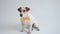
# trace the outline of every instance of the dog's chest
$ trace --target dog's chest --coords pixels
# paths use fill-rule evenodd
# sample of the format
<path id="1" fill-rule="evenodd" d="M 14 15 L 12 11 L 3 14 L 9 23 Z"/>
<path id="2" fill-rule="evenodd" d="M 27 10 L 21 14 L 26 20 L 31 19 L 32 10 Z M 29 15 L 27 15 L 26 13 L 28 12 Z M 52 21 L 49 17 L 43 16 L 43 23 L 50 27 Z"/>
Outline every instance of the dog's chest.
<path id="1" fill-rule="evenodd" d="M 30 17 L 29 16 L 25 18 L 21 18 L 21 22 L 25 24 L 29 24 L 30 22 Z"/>

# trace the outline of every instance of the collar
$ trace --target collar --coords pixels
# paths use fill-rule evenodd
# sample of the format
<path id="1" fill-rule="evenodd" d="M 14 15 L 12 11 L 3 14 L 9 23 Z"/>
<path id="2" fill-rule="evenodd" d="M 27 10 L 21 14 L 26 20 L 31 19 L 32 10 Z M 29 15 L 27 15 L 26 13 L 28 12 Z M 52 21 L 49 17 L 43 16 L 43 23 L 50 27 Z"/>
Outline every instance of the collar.
<path id="1" fill-rule="evenodd" d="M 29 16 L 27 17 L 23 18 L 25 17 L 21 18 L 21 22 L 24 22 L 31 19 L 30 18 Z"/>

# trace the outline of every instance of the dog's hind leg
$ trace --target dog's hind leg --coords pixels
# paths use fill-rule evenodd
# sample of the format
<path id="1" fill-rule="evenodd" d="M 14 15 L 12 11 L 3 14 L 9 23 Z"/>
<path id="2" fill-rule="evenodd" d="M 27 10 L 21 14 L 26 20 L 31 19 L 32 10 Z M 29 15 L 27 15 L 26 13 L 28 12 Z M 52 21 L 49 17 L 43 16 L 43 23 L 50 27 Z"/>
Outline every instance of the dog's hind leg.
<path id="1" fill-rule="evenodd" d="M 37 30 L 37 31 L 41 31 L 40 30 L 35 24 L 36 23 L 32 24 L 32 31 L 33 29 L 33 28 Z"/>

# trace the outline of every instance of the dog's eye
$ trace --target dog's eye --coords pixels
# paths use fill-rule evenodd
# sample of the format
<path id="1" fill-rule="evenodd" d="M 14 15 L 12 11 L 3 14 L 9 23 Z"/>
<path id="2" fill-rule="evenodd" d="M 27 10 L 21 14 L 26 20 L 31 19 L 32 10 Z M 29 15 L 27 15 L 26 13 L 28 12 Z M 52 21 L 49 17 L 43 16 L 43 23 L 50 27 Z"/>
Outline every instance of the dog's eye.
<path id="1" fill-rule="evenodd" d="M 20 10 L 20 12 L 21 12 L 21 11 Z"/>
<path id="2" fill-rule="evenodd" d="M 25 10 L 22 11 L 25 12 Z"/>

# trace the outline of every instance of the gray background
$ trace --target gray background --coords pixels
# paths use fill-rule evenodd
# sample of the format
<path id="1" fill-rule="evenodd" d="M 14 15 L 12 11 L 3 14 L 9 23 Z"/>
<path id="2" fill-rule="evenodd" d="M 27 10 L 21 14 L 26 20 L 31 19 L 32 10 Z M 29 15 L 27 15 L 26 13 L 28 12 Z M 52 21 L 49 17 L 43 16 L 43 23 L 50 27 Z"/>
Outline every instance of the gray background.
<path id="1" fill-rule="evenodd" d="M 20 21 L 19 12 L 17 10 L 18 7 L 21 6 L 29 6 L 31 8 L 30 12 L 37 20 L 39 22 L 40 28 L 41 29 L 40 32 L 34 31 L 32 31 L 32 34 L 60 34 L 60 0 L 26 0 L 23 5 L 22 1 L 24 0 L 0 0 L 0 34 L 24 34 L 26 33 L 21 33 L 19 29 L 20 29 L 20 23 L 19 19 Z"/>

